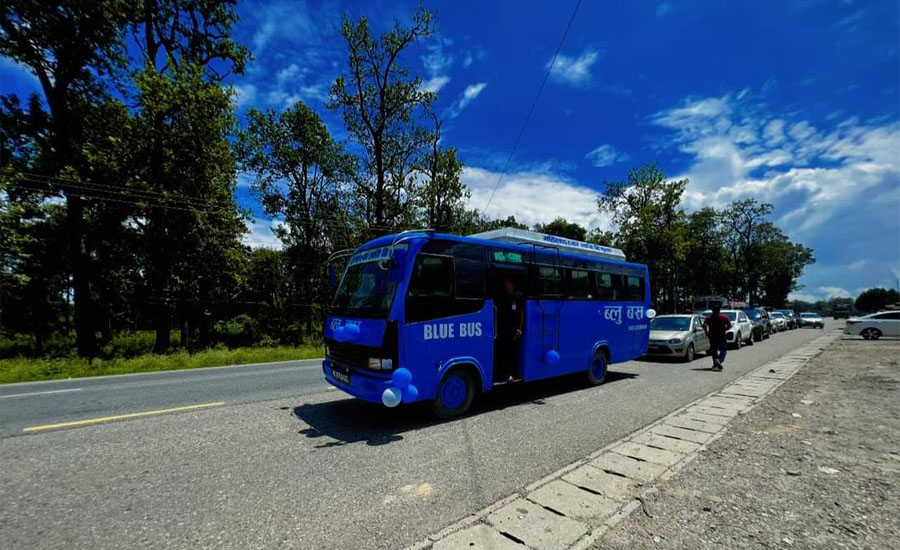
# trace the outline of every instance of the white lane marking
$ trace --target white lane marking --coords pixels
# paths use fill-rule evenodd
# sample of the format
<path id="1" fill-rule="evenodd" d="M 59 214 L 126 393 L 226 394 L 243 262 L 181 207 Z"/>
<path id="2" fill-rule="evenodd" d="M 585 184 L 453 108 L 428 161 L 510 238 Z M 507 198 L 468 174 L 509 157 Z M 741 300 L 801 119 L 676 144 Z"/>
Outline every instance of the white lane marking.
<path id="1" fill-rule="evenodd" d="M 40 395 L 52 394 L 61 393 L 82 391 L 82 388 L 73 388 L 71 389 L 67 389 L 47 391 L 26 393 L 20 394 L 4 395 L 0 395 L 0 399 L 10 398 L 25 397 Z"/>

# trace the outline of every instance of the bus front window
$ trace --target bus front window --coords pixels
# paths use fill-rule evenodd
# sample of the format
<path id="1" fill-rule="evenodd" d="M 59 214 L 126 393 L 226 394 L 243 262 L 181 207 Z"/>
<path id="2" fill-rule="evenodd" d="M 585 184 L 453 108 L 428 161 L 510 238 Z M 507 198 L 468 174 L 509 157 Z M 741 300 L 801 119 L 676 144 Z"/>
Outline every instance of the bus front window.
<path id="1" fill-rule="evenodd" d="M 382 265 L 382 261 L 390 258 L 390 247 L 382 247 L 377 249 L 360 252 L 352 257 L 336 294 L 332 306 L 335 313 L 368 317 L 386 317 L 390 309 L 397 286 L 396 280 L 392 280 L 391 270 Z"/>

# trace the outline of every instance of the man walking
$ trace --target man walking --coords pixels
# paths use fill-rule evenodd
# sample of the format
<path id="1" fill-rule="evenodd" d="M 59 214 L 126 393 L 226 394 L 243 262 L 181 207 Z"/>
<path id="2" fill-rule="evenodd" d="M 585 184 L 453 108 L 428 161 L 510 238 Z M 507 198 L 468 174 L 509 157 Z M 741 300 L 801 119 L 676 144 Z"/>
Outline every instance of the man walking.
<path id="1" fill-rule="evenodd" d="M 720 371 L 723 369 L 723 363 L 727 354 L 728 344 L 726 336 L 727 330 L 731 328 L 731 323 L 728 317 L 721 313 L 721 305 L 717 303 L 712 305 L 712 314 L 703 322 L 703 329 L 709 340 L 711 353 L 713 360 L 713 370 Z"/>

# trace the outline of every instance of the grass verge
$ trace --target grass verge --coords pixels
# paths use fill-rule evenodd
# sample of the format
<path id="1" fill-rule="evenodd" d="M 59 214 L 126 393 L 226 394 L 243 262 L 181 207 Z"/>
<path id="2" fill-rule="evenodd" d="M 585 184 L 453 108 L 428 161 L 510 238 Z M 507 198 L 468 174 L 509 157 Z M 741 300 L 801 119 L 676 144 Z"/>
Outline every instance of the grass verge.
<path id="1" fill-rule="evenodd" d="M 317 358 L 325 355 L 322 346 L 304 346 L 302 347 L 267 347 L 205 350 L 192 355 L 182 351 L 167 355 L 148 354 L 132 358 L 96 359 L 90 362 L 81 358 L 39 359 L 20 357 L 0 360 L 0 383 L 7 383 L 87 377 L 105 375 L 189 369 L 207 367 Z"/>

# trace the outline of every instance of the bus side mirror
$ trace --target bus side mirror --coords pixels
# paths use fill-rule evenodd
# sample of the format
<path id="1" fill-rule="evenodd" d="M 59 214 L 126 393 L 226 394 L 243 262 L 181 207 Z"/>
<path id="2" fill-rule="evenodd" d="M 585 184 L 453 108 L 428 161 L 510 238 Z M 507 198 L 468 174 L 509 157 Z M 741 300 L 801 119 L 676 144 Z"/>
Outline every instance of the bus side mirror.
<path id="1" fill-rule="evenodd" d="M 336 275 L 335 270 L 333 265 L 328 265 L 328 275 L 329 285 L 332 290 L 336 287 Z"/>
<path id="2" fill-rule="evenodd" d="M 402 267 L 405 265 L 406 253 L 404 250 L 394 248 L 392 256 L 389 260 L 387 260 L 389 272 L 389 278 L 391 282 L 398 283 L 402 282 L 403 275 L 403 271 Z"/>

